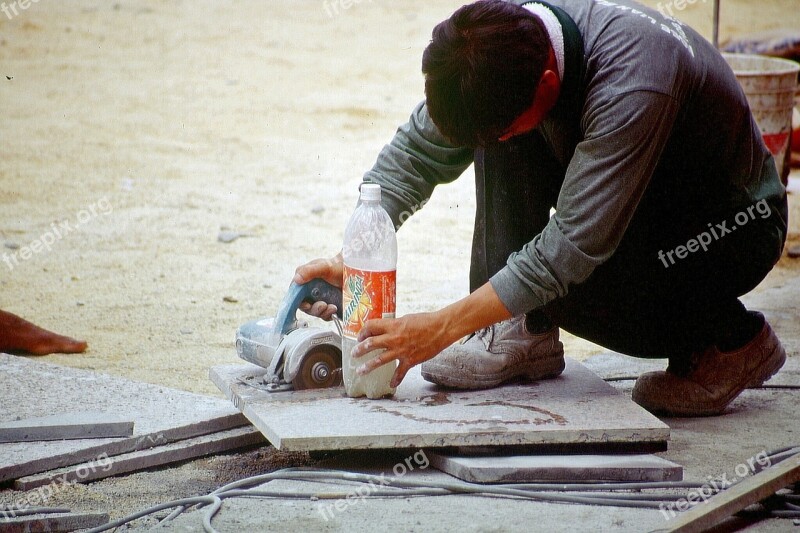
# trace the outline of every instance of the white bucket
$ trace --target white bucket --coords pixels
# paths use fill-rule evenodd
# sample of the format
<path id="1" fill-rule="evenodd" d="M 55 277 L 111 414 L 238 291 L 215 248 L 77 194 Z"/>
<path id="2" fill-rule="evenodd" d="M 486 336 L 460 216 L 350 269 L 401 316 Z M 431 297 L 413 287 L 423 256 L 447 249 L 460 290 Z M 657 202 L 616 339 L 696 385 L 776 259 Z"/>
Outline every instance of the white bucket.
<path id="1" fill-rule="evenodd" d="M 732 54 L 723 54 L 743 88 L 756 122 L 760 129 L 766 145 L 775 158 L 779 174 L 785 185 L 788 181 L 792 114 L 800 69 L 800 64 L 788 60 L 756 55 Z"/>

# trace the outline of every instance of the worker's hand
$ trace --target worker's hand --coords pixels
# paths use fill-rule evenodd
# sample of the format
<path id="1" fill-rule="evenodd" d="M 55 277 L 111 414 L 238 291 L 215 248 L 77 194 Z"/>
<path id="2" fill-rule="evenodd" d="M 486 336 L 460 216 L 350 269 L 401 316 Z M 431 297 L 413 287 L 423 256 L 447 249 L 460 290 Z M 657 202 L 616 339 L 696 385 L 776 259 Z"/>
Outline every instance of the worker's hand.
<path id="1" fill-rule="evenodd" d="M 304 284 L 316 278 L 320 278 L 337 287 L 341 287 L 343 282 L 343 263 L 342 254 L 340 253 L 329 259 L 316 259 L 308 263 L 297 268 L 293 280 L 295 283 Z M 312 304 L 305 302 L 300 304 L 299 309 L 307 314 L 328 320 L 337 312 L 337 306 L 325 302 L 319 301 Z"/>
<path id="2" fill-rule="evenodd" d="M 391 382 L 392 387 L 398 386 L 409 370 L 414 366 L 432 358 L 464 335 L 512 317 L 512 315 L 499 298 L 491 284 L 487 282 L 466 297 L 436 312 L 407 315 L 396 319 L 373 319 L 366 322 L 359 333 L 358 342 L 351 354 L 355 359 L 378 349 L 386 349 L 383 353 L 360 366 L 356 371 L 362 375 L 394 360 L 398 360 L 399 364 Z"/>
<path id="3" fill-rule="evenodd" d="M 366 362 L 357 369 L 358 374 L 363 375 L 393 360 L 398 360 L 399 364 L 391 382 L 391 387 L 397 387 L 412 367 L 432 358 L 444 349 L 457 340 L 447 329 L 443 321 L 437 313 L 421 313 L 408 315 L 394 319 L 373 319 L 366 322 L 360 332 L 357 344 L 351 353 L 354 358 L 361 357 L 376 349 L 386 349 L 382 354 Z"/>

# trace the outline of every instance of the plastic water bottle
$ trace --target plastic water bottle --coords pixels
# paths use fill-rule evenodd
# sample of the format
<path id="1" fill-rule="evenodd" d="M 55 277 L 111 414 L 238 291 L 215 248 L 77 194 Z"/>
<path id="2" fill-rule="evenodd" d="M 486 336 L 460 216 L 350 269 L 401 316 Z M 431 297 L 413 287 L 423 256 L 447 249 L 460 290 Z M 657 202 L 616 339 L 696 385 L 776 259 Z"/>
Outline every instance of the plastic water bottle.
<path id="1" fill-rule="evenodd" d="M 397 245 L 395 229 L 388 214 L 381 205 L 381 189 L 379 184 L 363 183 L 361 187 L 360 200 L 346 227 L 343 248 L 344 270 L 342 312 L 343 321 L 342 354 L 343 379 L 347 395 L 351 397 L 367 396 L 372 399 L 394 394 L 395 390 L 389 384 L 397 366 L 397 361 L 386 364 L 363 376 L 356 375 L 356 369 L 364 363 L 382 353 L 383 349 L 375 350 L 357 359 L 351 358 L 351 351 L 357 343 L 357 338 L 365 322 L 374 318 L 394 318 L 396 306 L 396 279 Z"/>

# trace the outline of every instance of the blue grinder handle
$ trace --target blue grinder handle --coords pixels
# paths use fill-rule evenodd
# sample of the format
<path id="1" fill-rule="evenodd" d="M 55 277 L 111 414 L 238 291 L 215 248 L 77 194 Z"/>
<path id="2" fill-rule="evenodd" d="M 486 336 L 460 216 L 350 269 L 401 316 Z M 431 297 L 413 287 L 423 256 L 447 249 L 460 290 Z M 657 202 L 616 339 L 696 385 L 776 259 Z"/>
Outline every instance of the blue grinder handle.
<path id="1" fill-rule="evenodd" d="M 324 301 L 337 307 L 336 315 L 340 318 L 342 317 L 342 289 L 334 286 L 320 278 L 315 278 L 302 285 L 292 282 L 282 302 L 275 320 L 275 330 L 283 334 L 287 334 L 296 320 L 296 313 L 302 301 L 312 303 L 319 301 Z"/>

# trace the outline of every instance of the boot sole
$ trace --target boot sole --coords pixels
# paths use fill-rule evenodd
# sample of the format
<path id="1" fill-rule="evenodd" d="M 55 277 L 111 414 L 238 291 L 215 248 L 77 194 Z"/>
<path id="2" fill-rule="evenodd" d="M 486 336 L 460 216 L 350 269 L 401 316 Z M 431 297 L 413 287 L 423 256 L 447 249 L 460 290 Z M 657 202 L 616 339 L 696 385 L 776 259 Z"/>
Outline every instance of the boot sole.
<path id="1" fill-rule="evenodd" d="M 452 376 L 452 369 L 443 366 L 437 367 L 430 365 L 421 372 L 425 380 L 442 386 L 459 389 L 476 390 L 496 387 L 506 382 L 520 378 L 525 381 L 536 381 L 555 378 L 563 372 L 565 364 L 562 350 L 561 352 L 545 359 L 537 359 L 536 361 L 522 367 L 510 368 L 500 373 L 484 375 Z"/>

